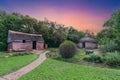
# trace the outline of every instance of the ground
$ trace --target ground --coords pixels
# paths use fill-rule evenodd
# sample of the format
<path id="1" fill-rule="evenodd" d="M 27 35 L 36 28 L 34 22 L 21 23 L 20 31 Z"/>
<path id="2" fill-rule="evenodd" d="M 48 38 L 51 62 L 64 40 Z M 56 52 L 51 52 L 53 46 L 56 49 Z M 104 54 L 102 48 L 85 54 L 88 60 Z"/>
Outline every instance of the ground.
<path id="1" fill-rule="evenodd" d="M 88 66 L 74 64 L 61 61 L 59 61 L 51 59 L 48 59 L 38 67 L 29 73 L 25 75 L 18 79 L 19 80 L 119 80 L 120 78 L 120 70 L 109 69 L 105 68 L 100 68 Z"/>
<path id="2" fill-rule="evenodd" d="M 1 75 L 4 75 L 14 71 L 30 63 L 34 60 L 37 59 L 38 56 L 36 54 L 24 55 L 24 56 L 14 56 L 14 57 L 8 57 L 8 53 L 5 52 L 1 52 L 1 54 L 0 54 L 2 57 L 0 58 L 0 77 Z M 6 56 L 6 58 L 4 58 Z M 4 56 L 4 57 L 3 56 Z M 8 57 L 8 58 L 7 57 Z"/>
<path id="3" fill-rule="evenodd" d="M 18 76 L 18 80 L 119 80 L 120 78 L 120 69 L 110 69 L 105 66 L 97 65 L 95 62 L 94 64 L 90 63 L 86 63 L 83 59 L 86 55 L 85 56 L 85 51 L 83 50 L 78 50 L 77 54 L 72 58 L 68 59 L 61 58 L 59 54 L 58 53 L 58 49 L 50 49 L 51 52 L 47 51 L 49 54 L 45 54 L 47 55 L 48 58 L 40 65 L 36 68 L 24 75 L 19 78 Z M 7 69 L 11 71 L 11 72 L 16 70 L 16 69 L 15 65 L 12 64 L 15 64 L 19 66 L 27 60 L 29 60 L 32 58 L 28 58 L 26 57 L 30 56 L 34 55 L 35 57 L 35 54 L 30 54 L 32 55 L 16 56 L 17 57 L 0 58 L 3 62 L 7 64 L 5 65 L 6 64 L 2 64 L 7 67 L 3 68 L 6 69 L 7 71 Z M 1 68 L 2 76 L 4 71 L 3 72 Z M 7 56 L 5 53 L 4 57 Z M 23 57 L 21 58 L 19 60 L 19 57 Z M 9 62 L 9 61 L 13 61 L 14 62 Z M 105 68 L 100 68 L 100 67 L 104 67 Z M 14 68 L 15 68 L 15 70 L 11 69 Z M 20 62 L 22 61 L 22 63 L 18 63 Z M 6 77 L 2 77 L 0 78 L 4 78 Z M 10 59 L 14 58 L 13 59 L 13 60 Z M 29 63 L 28 61 L 27 65 Z M 35 63 L 34 67 L 36 65 Z M 6 71 L 5 74 L 7 73 Z M 17 79 L 12 79 L 15 80 Z M 46 51 L 44 52 L 46 53 Z M 36 53 L 38 53 L 37 51 Z M 17 61 L 19 62 L 16 62 Z"/>

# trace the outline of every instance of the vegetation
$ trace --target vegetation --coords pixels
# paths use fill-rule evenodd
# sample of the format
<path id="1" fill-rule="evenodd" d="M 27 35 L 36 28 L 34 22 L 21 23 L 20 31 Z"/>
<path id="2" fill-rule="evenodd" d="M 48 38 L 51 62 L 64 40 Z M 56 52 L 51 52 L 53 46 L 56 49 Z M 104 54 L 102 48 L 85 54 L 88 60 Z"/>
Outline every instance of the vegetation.
<path id="1" fill-rule="evenodd" d="M 98 32 L 97 38 L 102 46 L 102 49 L 106 50 L 107 52 L 111 52 L 117 50 L 119 50 L 120 52 L 120 46 L 119 48 L 120 44 L 120 9 L 119 9 L 115 11 L 112 15 L 110 19 L 104 23 L 105 30 L 104 28 L 99 34 Z"/>
<path id="2" fill-rule="evenodd" d="M 106 53 L 104 57 L 104 60 L 105 64 L 112 66 L 117 67 L 119 66 L 120 68 L 120 53 L 116 52 L 113 53 L 113 52 L 109 53 Z"/>
<path id="3" fill-rule="evenodd" d="M 102 63 L 103 62 L 103 58 L 102 55 L 96 54 L 92 54 L 87 56 L 86 57 L 85 55 L 84 60 L 97 63 Z"/>
<path id="4" fill-rule="evenodd" d="M 19 13 L 13 13 L 9 14 L 4 11 L 0 10 L 0 50 L 2 51 L 7 50 L 7 40 L 8 30 L 13 30 L 23 32 L 29 33 L 42 34 L 45 41 L 45 44 L 48 44 L 49 47 L 59 47 L 59 46 L 63 41 L 67 39 L 70 40 L 74 41 L 75 42 L 83 36 L 84 36 L 84 32 L 78 31 L 72 27 L 67 27 L 61 24 L 58 24 L 55 22 L 48 21 L 46 18 L 44 21 L 39 21 L 34 18 L 31 17 L 27 15 L 23 15 Z"/>
<path id="5" fill-rule="evenodd" d="M 83 49 L 77 50 L 76 54 L 71 58 L 63 58 L 59 55 L 61 54 L 58 54 L 58 49 L 52 49 L 54 48 L 50 49 L 50 51 L 47 55 L 48 58 L 52 58 L 53 59 L 67 62 L 81 65 L 87 65 L 88 67 L 88 65 L 100 67 L 113 68 L 120 68 L 120 62 L 119 64 L 120 60 L 119 62 L 120 57 L 120 53 L 118 52 L 112 52 L 101 54 L 97 54 L 95 53 L 88 55 L 85 54 L 85 50 Z"/>
<path id="6" fill-rule="evenodd" d="M 0 76 L 6 74 L 7 74 L 16 70 L 30 63 L 37 58 L 37 55 L 35 54 L 31 54 L 33 55 L 18 56 L 12 57 L 0 58 Z M 6 53 L 2 52 L 1 54 L 0 52 L 1 55 L 5 56 L 9 53 Z"/>
<path id="7" fill-rule="evenodd" d="M 56 59 L 61 56 L 59 54 L 58 51 L 60 51 L 56 48 L 57 49 L 53 48 L 49 48 L 50 53 L 49 51 L 46 55 L 48 58 Z"/>
<path id="8" fill-rule="evenodd" d="M 109 69 L 103 68 L 99 68 L 87 66 L 72 64 L 60 61 L 52 60 L 53 59 L 48 59 L 38 67 L 32 71 L 25 75 L 24 75 L 17 80 L 32 80 L 30 79 L 35 80 L 119 80 L 120 78 L 119 73 L 120 75 L 120 71 L 119 70 Z"/>
<path id="9" fill-rule="evenodd" d="M 70 58 L 74 56 L 76 52 L 76 44 L 71 41 L 65 41 L 60 45 L 59 50 L 60 55 L 64 58 Z"/>
<path id="10" fill-rule="evenodd" d="M 68 40 L 72 41 L 76 43 L 79 43 L 79 39 L 85 35 L 85 33 L 78 31 L 72 27 L 70 27 L 68 31 L 67 40 Z"/>
<path id="11" fill-rule="evenodd" d="M 17 56 L 21 56 L 33 54 L 32 52 L 8 52 L 10 53 L 4 52 L 0 52 L 0 58 L 9 57 Z"/>

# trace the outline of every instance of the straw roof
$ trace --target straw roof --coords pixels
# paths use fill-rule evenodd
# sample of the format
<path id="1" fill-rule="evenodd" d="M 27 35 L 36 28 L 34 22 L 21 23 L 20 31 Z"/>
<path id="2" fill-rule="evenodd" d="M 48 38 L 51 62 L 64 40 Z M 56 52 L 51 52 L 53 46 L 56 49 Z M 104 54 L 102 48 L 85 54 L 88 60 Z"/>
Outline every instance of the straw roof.
<path id="1" fill-rule="evenodd" d="M 41 34 L 32 34 L 20 32 L 9 30 L 8 33 L 8 42 L 17 41 L 27 40 L 34 41 L 44 41 Z"/>
<path id="2" fill-rule="evenodd" d="M 90 42 L 97 43 L 97 41 L 93 38 L 87 35 L 85 36 L 78 41 L 81 42 Z"/>

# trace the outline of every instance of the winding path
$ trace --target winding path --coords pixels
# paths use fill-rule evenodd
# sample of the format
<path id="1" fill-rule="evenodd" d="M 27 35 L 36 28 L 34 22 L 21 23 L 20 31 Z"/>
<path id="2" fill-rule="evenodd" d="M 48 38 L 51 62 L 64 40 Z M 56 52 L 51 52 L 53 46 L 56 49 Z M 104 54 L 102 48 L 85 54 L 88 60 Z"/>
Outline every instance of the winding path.
<path id="1" fill-rule="evenodd" d="M 34 69 L 38 66 L 46 59 L 46 55 L 45 54 L 46 52 L 40 54 L 40 53 L 39 51 L 40 56 L 39 54 L 39 58 L 34 61 L 28 65 L 16 71 L 2 77 L 0 77 L 0 80 L 18 80 L 16 79 L 27 73 Z M 37 51 L 37 53 L 38 53 L 38 52 Z"/>

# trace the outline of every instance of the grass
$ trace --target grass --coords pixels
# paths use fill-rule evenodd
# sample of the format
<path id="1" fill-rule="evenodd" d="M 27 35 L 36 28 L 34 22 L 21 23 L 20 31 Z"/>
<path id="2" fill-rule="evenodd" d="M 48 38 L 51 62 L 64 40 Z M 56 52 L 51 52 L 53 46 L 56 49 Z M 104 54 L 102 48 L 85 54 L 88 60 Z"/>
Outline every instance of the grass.
<path id="1" fill-rule="evenodd" d="M 53 52 L 53 50 L 54 49 L 50 50 L 50 51 L 47 55 L 48 58 L 50 58 L 62 61 L 75 63 L 78 62 L 82 61 L 83 59 L 86 55 L 85 54 L 85 50 L 77 50 L 77 52 L 74 57 L 70 58 L 62 58 L 59 53 L 57 49 L 55 52 L 55 48 Z"/>
<path id="2" fill-rule="evenodd" d="M 109 68 L 113 68 L 109 66 L 102 63 L 97 63 L 85 61 L 84 58 L 89 56 L 91 55 L 86 55 L 85 53 L 85 49 L 78 49 L 77 52 L 74 57 L 70 58 L 65 59 L 67 58 L 62 58 L 59 54 L 58 49 L 52 49 L 51 51 L 51 48 L 49 53 L 47 53 L 47 57 L 50 58 L 57 60 L 63 61 L 76 64 L 90 66 L 99 67 L 106 68 L 104 67 Z"/>
<path id="3" fill-rule="evenodd" d="M 47 60 L 35 69 L 34 70 L 30 72 L 25 75 L 24 75 L 17 80 L 120 80 L 120 70 L 110 69 L 104 68 L 100 68 L 88 66 L 74 64 L 60 61 L 54 60 L 48 58 Z"/>
<path id="4" fill-rule="evenodd" d="M 2 58 L 9 55 L 7 52 L 0 52 L 0 58 Z"/>
<path id="5" fill-rule="evenodd" d="M 0 76 L 6 74 L 7 74 L 16 70 L 30 63 L 34 60 L 37 59 L 38 55 L 34 54 L 30 54 L 32 55 L 18 56 L 6 58 L 0 58 Z M 2 53 L 5 53 L 3 54 L 6 55 L 8 54 L 3 52 L 1 53 L 3 55 Z"/>

